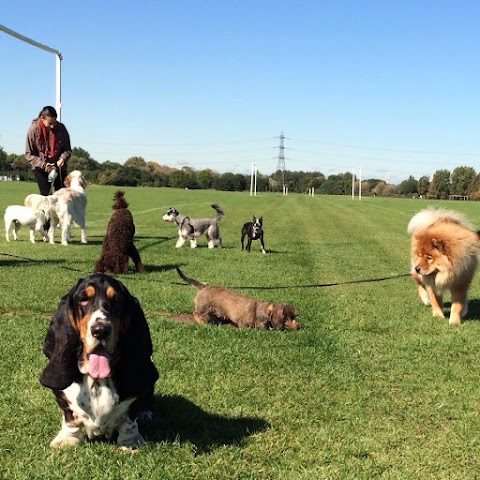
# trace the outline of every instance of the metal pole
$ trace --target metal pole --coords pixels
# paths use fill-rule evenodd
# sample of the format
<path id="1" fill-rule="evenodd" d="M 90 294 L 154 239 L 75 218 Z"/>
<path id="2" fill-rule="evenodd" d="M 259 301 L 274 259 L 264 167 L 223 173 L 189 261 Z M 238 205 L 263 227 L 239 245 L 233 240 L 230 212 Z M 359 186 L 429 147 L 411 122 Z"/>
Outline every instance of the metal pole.
<path id="1" fill-rule="evenodd" d="M 250 187 L 250 196 L 254 195 L 253 194 L 253 188 L 254 176 L 255 164 L 252 164 L 251 178 Z"/>
<path id="2" fill-rule="evenodd" d="M 361 167 L 359 167 L 359 200 L 361 200 L 362 196 L 362 185 L 361 187 L 362 178 Z"/>
<path id="3" fill-rule="evenodd" d="M 61 62 L 62 58 L 60 54 L 56 55 L 56 103 L 57 117 L 59 122 L 61 122 L 61 111 L 62 107 L 61 98 Z"/>

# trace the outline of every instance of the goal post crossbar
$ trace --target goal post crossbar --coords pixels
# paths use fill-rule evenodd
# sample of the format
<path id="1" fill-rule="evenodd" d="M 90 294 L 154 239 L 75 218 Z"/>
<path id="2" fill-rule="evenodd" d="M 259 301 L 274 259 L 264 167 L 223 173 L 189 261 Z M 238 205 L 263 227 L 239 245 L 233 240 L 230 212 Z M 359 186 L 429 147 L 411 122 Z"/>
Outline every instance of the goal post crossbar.
<path id="1" fill-rule="evenodd" d="M 33 46 L 41 49 L 48 52 L 56 55 L 56 103 L 57 117 L 60 122 L 61 120 L 61 109 L 62 105 L 61 100 L 61 62 L 63 59 L 62 55 L 59 51 L 27 37 L 12 30 L 5 26 L 0 24 L 0 30 L 12 36 Z"/>

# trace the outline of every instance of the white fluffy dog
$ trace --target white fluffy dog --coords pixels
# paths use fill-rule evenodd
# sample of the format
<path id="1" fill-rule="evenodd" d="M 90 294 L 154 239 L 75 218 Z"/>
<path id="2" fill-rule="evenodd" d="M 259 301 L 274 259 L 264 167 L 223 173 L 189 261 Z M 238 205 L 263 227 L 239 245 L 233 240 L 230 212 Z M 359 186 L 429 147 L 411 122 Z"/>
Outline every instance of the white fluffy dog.
<path id="1" fill-rule="evenodd" d="M 24 200 L 24 205 L 31 208 L 35 210 L 42 210 L 46 212 L 55 212 L 56 204 L 58 201 L 58 197 L 51 195 L 45 196 L 38 194 L 29 194 Z"/>
<path id="2" fill-rule="evenodd" d="M 9 233 L 12 222 L 14 224 L 13 235 L 13 239 L 17 242 L 17 233 L 22 225 L 30 227 L 30 242 L 35 244 L 35 230 L 39 231 L 42 235 L 44 243 L 47 241 L 47 233 L 44 228 L 44 225 L 49 218 L 49 214 L 43 210 L 35 210 L 29 207 L 18 205 L 11 205 L 6 208 L 4 216 L 6 236 L 7 243 L 10 241 Z"/>
<path id="3" fill-rule="evenodd" d="M 53 195 L 58 197 L 56 211 L 62 230 L 62 236 L 61 241 L 62 245 L 67 245 L 70 238 L 70 229 L 73 222 L 81 228 L 81 243 L 87 243 L 87 239 L 85 218 L 85 214 L 87 202 L 87 198 L 84 190 L 87 184 L 81 172 L 77 170 L 73 170 L 67 177 L 64 183 L 66 187 L 58 190 Z M 53 231 L 56 224 L 52 222 L 49 232 L 49 236 L 53 240 Z"/>
<path id="4" fill-rule="evenodd" d="M 51 212 L 51 222 L 48 234 L 50 243 L 54 244 L 54 229 L 59 225 L 62 231 L 61 240 L 62 245 L 67 245 L 70 238 L 70 230 L 73 222 L 81 228 L 81 243 L 87 243 L 85 219 L 85 213 L 87 202 L 87 198 L 84 190 L 86 187 L 86 182 L 80 171 L 75 170 L 68 175 L 65 180 L 66 187 L 60 189 L 52 195 L 44 196 L 36 194 L 28 195 L 25 199 L 25 205 L 32 207 L 34 210 L 47 209 Z"/>

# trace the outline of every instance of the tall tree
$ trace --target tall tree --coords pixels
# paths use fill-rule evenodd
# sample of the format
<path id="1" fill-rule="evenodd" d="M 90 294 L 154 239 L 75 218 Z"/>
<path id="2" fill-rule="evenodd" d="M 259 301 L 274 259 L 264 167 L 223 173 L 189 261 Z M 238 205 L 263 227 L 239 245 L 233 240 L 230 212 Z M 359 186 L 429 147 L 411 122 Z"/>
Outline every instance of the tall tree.
<path id="1" fill-rule="evenodd" d="M 417 192 L 418 183 L 416 179 L 412 176 L 409 176 L 409 178 L 401 183 L 399 187 L 399 193 L 402 195 L 409 195 L 416 194 Z"/>
<path id="2" fill-rule="evenodd" d="M 10 164 L 7 160 L 7 154 L 3 148 L 1 146 L 0 148 L 0 171 L 2 172 L 6 172 L 10 170 Z"/>
<path id="3" fill-rule="evenodd" d="M 430 183 L 429 177 L 427 176 L 423 176 L 418 180 L 417 189 L 419 195 L 423 196 L 427 195 L 429 189 Z"/>
<path id="4" fill-rule="evenodd" d="M 473 200 L 480 200 L 480 173 L 475 176 L 475 178 L 471 184 L 468 192 L 469 198 Z"/>
<path id="5" fill-rule="evenodd" d="M 450 172 L 445 169 L 441 170 L 437 170 L 434 174 L 431 182 L 429 188 L 428 194 L 436 198 L 441 199 L 448 199 L 450 192 Z"/>
<path id="6" fill-rule="evenodd" d="M 88 151 L 87 151 L 80 147 L 74 147 L 72 150 L 72 156 L 75 156 L 84 158 L 88 160 L 92 159 L 91 158 L 91 156 Z"/>
<path id="7" fill-rule="evenodd" d="M 474 181 L 476 176 L 476 172 L 472 167 L 462 166 L 454 169 L 451 175 L 451 181 L 450 194 L 455 195 L 460 195 L 464 196 L 468 195 L 469 188 Z"/>
<path id="8" fill-rule="evenodd" d="M 9 154 L 7 158 L 11 166 L 11 169 L 16 170 L 24 171 L 32 169 L 29 163 L 26 159 L 24 155 Z"/>
<path id="9" fill-rule="evenodd" d="M 127 160 L 126 160 L 124 165 L 127 167 L 134 167 L 138 168 L 147 166 L 146 162 L 142 157 L 134 156 L 135 157 L 131 157 Z"/>
<path id="10" fill-rule="evenodd" d="M 201 189 L 208 189 L 212 188 L 214 179 L 214 175 L 211 169 L 206 169 L 202 170 L 197 173 L 197 181 Z"/>

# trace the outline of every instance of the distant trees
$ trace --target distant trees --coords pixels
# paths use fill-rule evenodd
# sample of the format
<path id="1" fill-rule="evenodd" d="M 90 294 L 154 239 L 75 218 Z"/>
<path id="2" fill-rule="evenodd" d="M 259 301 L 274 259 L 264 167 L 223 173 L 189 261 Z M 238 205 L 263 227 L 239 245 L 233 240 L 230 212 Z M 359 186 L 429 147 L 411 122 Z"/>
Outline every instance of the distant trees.
<path id="1" fill-rule="evenodd" d="M 7 161 L 7 154 L 1 146 L 0 148 L 0 172 L 4 174 L 11 170 L 11 165 L 12 164 Z"/>
<path id="2" fill-rule="evenodd" d="M 480 200 L 480 173 L 475 176 L 475 178 L 469 187 L 468 193 L 469 197 L 473 200 Z"/>
<path id="3" fill-rule="evenodd" d="M 169 177 L 170 177 L 170 186 L 177 188 L 198 188 L 198 184 L 195 177 L 192 173 L 183 169 L 181 170 L 177 170 L 171 173 Z"/>
<path id="4" fill-rule="evenodd" d="M 463 167 L 457 167 L 452 173 L 450 179 L 450 195 L 466 195 L 469 189 L 469 186 L 474 182 L 476 175 L 475 170 L 471 167 L 461 166 Z"/>
<path id="5" fill-rule="evenodd" d="M 396 194 L 397 192 L 397 188 L 395 185 L 389 184 L 383 181 L 380 181 L 376 186 L 374 189 L 375 195 L 380 196 L 392 196 Z"/>
<path id="6" fill-rule="evenodd" d="M 146 161 L 141 157 L 135 156 L 136 157 L 131 157 L 127 160 L 125 161 L 124 165 L 128 167 L 134 167 L 138 168 L 142 167 L 146 167 L 147 165 Z"/>
<path id="7" fill-rule="evenodd" d="M 427 195 L 429 187 L 430 181 L 428 176 L 421 176 L 417 183 L 417 191 L 419 195 L 423 196 Z"/>
<path id="8" fill-rule="evenodd" d="M 76 169 L 81 170 L 89 182 L 104 185 L 168 187 L 195 189 L 214 189 L 228 191 L 246 191 L 250 189 L 251 181 L 250 175 L 236 174 L 229 172 L 221 174 L 211 169 L 197 170 L 187 166 L 178 169 L 146 160 L 139 156 L 130 157 L 122 164 L 107 160 L 101 163 L 92 158 L 87 150 L 74 146 L 68 167 L 69 171 Z M 362 180 L 361 186 L 363 195 L 394 196 L 427 196 L 439 199 L 446 199 L 451 195 L 468 196 L 475 200 L 480 200 L 480 173 L 476 173 L 473 167 L 463 166 L 454 169 L 451 173 L 447 170 L 437 170 L 431 179 L 427 176 L 422 176 L 417 180 L 411 175 L 398 185 L 390 184 L 381 179 L 373 178 Z M 263 175 L 257 171 L 256 186 L 258 192 L 281 192 L 284 183 L 290 193 L 306 193 L 313 187 L 317 194 L 342 195 L 350 195 L 352 188 L 352 172 L 347 172 L 326 176 L 322 172 L 278 171 L 271 175 Z M 0 175 L 14 175 L 23 180 L 33 180 L 32 170 L 24 155 L 8 154 L 0 146 Z M 355 180 L 355 188 L 358 192 L 358 180 Z"/>
<path id="9" fill-rule="evenodd" d="M 417 194 L 418 190 L 418 183 L 416 179 L 412 176 L 411 176 L 406 180 L 405 180 L 400 184 L 398 188 L 398 192 L 402 195 L 411 196 L 409 195 Z"/>
<path id="10" fill-rule="evenodd" d="M 203 170 L 197 173 L 197 181 L 200 189 L 211 189 L 213 186 L 213 184 L 215 176 L 214 172 L 212 170 L 206 169 L 208 170 Z"/>
<path id="11" fill-rule="evenodd" d="M 318 189 L 318 193 L 324 194 L 339 195 L 346 195 L 351 193 L 352 187 L 352 175 L 349 171 L 348 172 L 335 175 L 331 175 L 325 180 L 321 183 Z"/>
<path id="12" fill-rule="evenodd" d="M 434 174 L 428 190 L 428 195 L 440 199 L 448 199 L 450 192 L 450 172 L 447 170 L 438 170 Z"/>
<path id="13" fill-rule="evenodd" d="M 247 184 L 246 177 L 240 174 L 224 173 L 214 179 L 213 187 L 218 190 L 229 191 L 243 191 L 247 189 Z"/>

